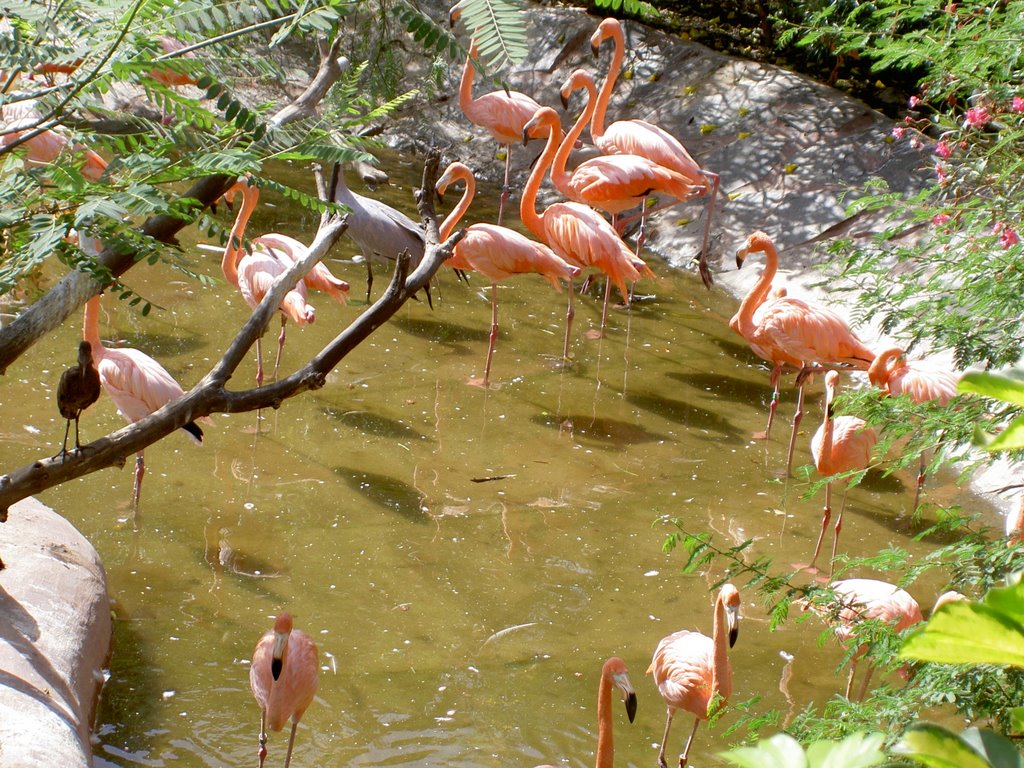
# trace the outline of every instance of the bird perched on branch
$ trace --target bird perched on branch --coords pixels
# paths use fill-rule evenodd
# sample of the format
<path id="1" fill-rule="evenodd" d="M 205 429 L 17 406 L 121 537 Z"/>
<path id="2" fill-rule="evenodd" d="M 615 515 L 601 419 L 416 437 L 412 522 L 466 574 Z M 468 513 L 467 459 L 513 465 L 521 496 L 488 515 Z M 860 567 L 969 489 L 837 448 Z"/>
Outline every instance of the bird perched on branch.
<path id="1" fill-rule="evenodd" d="M 101 389 L 100 375 L 93 363 L 91 344 L 83 339 L 79 344 L 77 364 L 65 370 L 58 381 L 57 399 L 60 415 L 67 420 L 65 434 L 60 455 L 63 460 L 67 452 L 67 443 L 71 421 L 74 420 L 76 428 L 75 450 L 80 450 L 79 427 L 79 418 L 82 412 L 94 403 L 99 397 Z"/>

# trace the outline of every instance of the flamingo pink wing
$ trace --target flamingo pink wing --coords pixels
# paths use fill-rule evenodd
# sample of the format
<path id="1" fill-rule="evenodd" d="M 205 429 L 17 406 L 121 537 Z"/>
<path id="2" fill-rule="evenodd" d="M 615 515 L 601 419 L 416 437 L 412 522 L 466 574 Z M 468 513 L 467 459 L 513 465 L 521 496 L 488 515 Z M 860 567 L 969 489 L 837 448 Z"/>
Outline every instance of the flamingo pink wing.
<path id="1" fill-rule="evenodd" d="M 674 170 L 686 177 L 696 186 L 703 187 L 707 184 L 700 167 L 676 138 L 660 127 L 639 119 L 633 120 L 616 121 L 607 127 L 603 136 L 596 142 L 599 149 L 606 154 L 628 154 L 642 156 L 661 166 Z"/>

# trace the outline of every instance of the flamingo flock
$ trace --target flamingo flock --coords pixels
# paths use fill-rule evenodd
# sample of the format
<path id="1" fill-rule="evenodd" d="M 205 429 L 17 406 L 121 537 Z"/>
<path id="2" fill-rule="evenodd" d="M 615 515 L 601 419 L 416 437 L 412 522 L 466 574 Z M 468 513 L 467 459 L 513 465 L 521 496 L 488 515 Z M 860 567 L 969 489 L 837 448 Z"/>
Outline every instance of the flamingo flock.
<path id="1" fill-rule="evenodd" d="M 624 38 L 618 21 L 605 18 L 590 39 L 595 55 L 607 39 L 614 43 L 611 65 L 599 89 L 592 73 L 576 69 L 560 89 L 564 107 L 578 89 L 588 96 L 570 131 L 563 133 L 558 112 L 519 92 L 501 91 L 472 97 L 477 45 L 471 40 L 458 98 L 467 120 L 486 129 L 506 153 L 498 223 L 471 223 L 446 265 L 462 272 L 477 272 L 490 281 L 492 316 L 483 377 L 472 382 L 488 388 L 498 333 L 498 282 L 528 272 L 542 276 L 559 292 L 565 282 L 568 300 L 562 358 L 569 361 L 574 307 L 573 281 L 589 269 L 607 277 L 599 335 L 605 332 L 611 287 L 617 288 L 628 306 L 631 284 L 654 275 L 641 256 L 645 236 L 643 222 L 634 249 L 621 237 L 623 214 L 635 209 L 642 221 L 651 213 L 646 202 L 655 193 L 670 206 L 704 198 L 706 219 L 697 269 L 706 287 L 713 283 L 707 263 L 711 220 L 720 183 L 718 175 L 701 167 L 675 137 L 656 125 L 637 119 L 615 121 L 605 127 L 608 105 L 624 55 Z M 815 469 L 826 479 L 824 513 L 809 569 L 815 567 L 831 517 L 831 478 L 870 468 L 878 436 L 860 417 L 834 413 L 841 372 L 866 372 L 870 383 L 886 395 L 947 406 L 956 395 L 957 374 L 925 361 L 911 360 L 896 346 L 874 354 L 836 313 L 825 307 L 793 296 L 775 283 L 780 254 L 767 233 L 753 232 L 736 254 L 737 269 L 753 254 L 763 254 L 766 266 L 728 323 L 771 368 L 772 393 L 764 438 L 769 436 L 777 407 L 782 372 L 787 366 L 796 370 L 798 394 L 785 465 L 789 475 L 804 405 L 805 384 L 815 375 L 825 374 L 823 421 L 810 443 Z M 666 720 L 657 760 L 660 768 L 668 768 L 666 753 L 673 716 L 683 710 L 695 718 L 677 765 L 685 768 L 699 724 L 727 704 L 734 688 L 729 651 L 737 642 L 741 603 L 739 589 L 725 582 L 714 601 L 711 637 L 685 628 L 660 640 L 647 670 L 666 706 Z M 184 394 L 182 388 L 158 362 L 134 349 L 105 347 L 98 331 L 100 296 L 87 302 L 77 365 L 64 372 L 58 388 L 59 411 L 67 420 L 61 456 L 66 456 L 71 420 L 76 426 L 75 451 L 80 451 L 78 419 L 105 389 L 125 419 L 132 423 Z M 260 709 L 259 766 L 267 757 L 267 732 L 291 726 L 284 766 L 290 765 L 298 724 L 315 697 L 319 665 L 316 645 L 305 632 L 294 629 L 291 614 L 282 611 L 256 645 L 250 668 L 250 687 Z M 264 234 L 246 241 L 245 231 L 258 202 L 258 189 L 242 179 L 227 192 L 243 198 L 221 259 L 224 277 L 253 309 L 279 275 L 304 254 L 304 244 L 284 234 Z M 846 579 L 830 583 L 837 599 L 836 635 L 846 643 L 855 638 L 853 627 L 864 619 L 884 620 L 900 632 L 923 619 L 919 606 L 903 589 L 872 579 Z M 613 768 L 612 691 L 619 690 L 631 723 L 637 713 L 637 697 L 623 659 L 611 656 L 602 666 L 598 689 L 596 768 Z M 350 286 L 320 264 L 282 300 L 275 378 L 281 362 L 287 320 L 300 327 L 315 321 L 315 310 L 307 303 L 308 290 L 319 290 L 344 305 Z M 534 239 L 501 225 L 511 190 L 510 152 L 514 143 L 542 139 L 545 147 L 525 182 L 518 207 L 521 223 Z M 95 182 L 106 170 L 105 160 L 56 133 L 26 143 L 26 163 L 47 164 L 68 152 L 82 155 L 82 175 Z M 471 206 L 476 182 L 470 167 L 454 160 L 436 183 L 439 195 L 456 182 L 465 185 L 459 202 L 440 226 L 441 239 L 449 237 Z M 386 218 L 402 229 L 402 238 L 422 255 L 423 238 L 415 223 L 401 221 L 353 195 L 335 175 L 333 198 L 362 211 L 367 226 Z M 569 157 L 589 124 L 592 142 L 602 155 L 568 170 Z M 565 198 L 538 211 L 537 197 L 546 176 Z M 367 257 L 393 258 L 397 251 L 374 246 L 373 231 L 367 230 Z M 138 453 L 132 506 L 137 510 L 145 462 Z M 845 492 L 835 524 L 830 561 L 834 566 L 845 503 Z M 4 114 L 10 137 L 18 137 L 19 116 Z M 926 470 L 923 456 L 913 506 L 917 508 Z M 845 694 L 850 697 L 860 648 L 852 661 Z M 261 349 L 257 341 L 257 387 L 264 381 Z M 183 429 L 201 443 L 203 431 L 191 421 Z M 863 698 L 871 673 L 870 668 L 859 689 Z M 1021 536 L 1019 519 L 1011 533 Z M 367 301 L 373 276 L 368 272 Z"/>

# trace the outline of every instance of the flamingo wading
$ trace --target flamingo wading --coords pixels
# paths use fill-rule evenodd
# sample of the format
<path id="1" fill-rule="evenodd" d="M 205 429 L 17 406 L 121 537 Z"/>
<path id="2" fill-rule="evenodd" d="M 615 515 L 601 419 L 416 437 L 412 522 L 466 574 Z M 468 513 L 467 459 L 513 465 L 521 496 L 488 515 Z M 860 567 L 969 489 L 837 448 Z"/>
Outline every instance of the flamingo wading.
<path id="1" fill-rule="evenodd" d="M 772 282 L 778 270 L 778 253 L 771 239 L 764 232 L 756 231 L 748 237 L 745 246 L 738 250 L 736 256 L 737 268 L 741 268 L 750 253 L 765 253 L 766 263 L 763 273 L 742 301 L 738 311 L 729 322 L 730 327 L 743 337 L 757 354 L 775 365 L 772 376 L 777 387 L 781 364 L 799 362 L 800 372 L 797 377 L 798 397 L 787 455 L 787 476 L 790 472 L 798 428 L 803 415 L 805 375 L 813 370 L 812 365 L 839 365 L 867 371 L 875 356 L 853 333 L 843 319 L 825 307 L 779 293 L 766 301 L 772 291 Z M 770 409 L 769 422 L 773 413 Z"/>
<path id="2" fill-rule="evenodd" d="M 147 354 L 131 348 L 107 348 L 102 344 L 99 333 L 100 295 L 95 295 L 85 305 L 83 337 L 90 346 L 92 357 L 103 388 L 112 399 L 120 414 L 130 423 L 136 422 L 184 394 L 183 389 L 165 368 Z M 136 454 L 136 466 L 133 490 L 133 513 L 138 511 L 142 480 L 145 470 L 143 450 Z M 196 442 L 202 444 L 203 432 L 194 421 L 190 421 L 181 428 Z"/>
<path id="3" fill-rule="evenodd" d="M 817 472 L 826 477 L 851 471 L 867 469 L 871 462 L 871 455 L 878 438 L 877 433 L 866 425 L 863 419 L 851 415 L 834 416 L 834 401 L 839 387 L 839 372 L 830 370 L 825 377 L 826 395 L 823 422 L 812 438 L 811 450 Z M 831 518 L 831 480 L 825 485 L 825 503 L 820 532 L 810 566 L 812 569 L 820 552 L 825 530 Z M 846 498 L 845 490 L 835 525 L 831 558 L 834 562 Z"/>
<path id="4" fill-rule="evenodd" d="M 316 645 L 305 632 L 294 630 L 291 613 L 283 612 L 276 616 L 273 628 L 261 637 L 255 648 L 250 669 L 250 684 L 253 695 L 261 709 L 261 722 L 259 742 L 259 767 L 263 766 L 266 755 L 266 728 L 278 732 L 290 719 L 291 727 L 284 768 L 289 766 L 293 749 L 297 726 L 304 713 L 313 700 L 318 684 L 318 654 Z"/>
<path id="5" fill-rule="evenodd" d="M 598 57 L 601 44 L 610 38 L 613 42 L 614 48 L 608 72 L 601 86 L 591 120 L 590 131 L 595 146 L 606 154 L 628 154 L 641 156 L 683 175 L 689 180 L 691 190 L 684 200 L 690 200 L 702 197 L 706 198 L 705 225 L 701 251 L 698 258 L 699 273 L 705 286 L 710 288 L 713 282 L 707 262 L 711 221 L 720 181 L 719 175 L 702 169 L 678 140 L 661 127 L 640 119 L 621 120 L 604 127 L 607 109 L 625 54 L 625 42 L 621 25 L 616 18 L 605 18 L 590 39 L 593 54 Z"/>
<path id="6" fill-rule="evenodd" d="M 660 768 L 667 768 L 665 754 L 670 728 L 675 712 L 682 709 L 696 716 L 694 725 L 679 760 L 679 768 L 685 768 L 694 737 L 701 720 L 707 719 L 717 700 L 725 704 L 732 692 L 732 669 L 728 657 L 728 648 L 734 645 L 738 635 L 740 596 L 736 587 L 728 583 L 722 586 L 715 602 L 712 639 L 695 631 L 682 630 L 665 637 L 659 642 L 647 672 L 653 674 L 654 681 L 667 707 L 666 723 L 658 758 Z"/>
<path id="7" fill-rule="evenodd" d="M 492 317 L 487 354 L 482 385 L 488 387 L 490 370 L 498 333 L 498 321 L 497 282 L 515 274 L 536 273 L 548 280 L 559 291 L 561 278 L 570 282 L 580 272 L 579 268 L 568 263 L 546 246 L 505 227 L 483 223 L 469 225 L 464 238 L 456 246 L 447 264 L 456 269 L 477 271 L 491 280 Z M 475 180 L 471 170 L 461 162 L 451 163 L 435 186 L 439 194 L 443 194 L 449 185 L 460 180 L 466 184 L 461 200 L 440 226 L 440 237 L 442 241 L 447 239 L 471 204 L 475 191 Z"/>

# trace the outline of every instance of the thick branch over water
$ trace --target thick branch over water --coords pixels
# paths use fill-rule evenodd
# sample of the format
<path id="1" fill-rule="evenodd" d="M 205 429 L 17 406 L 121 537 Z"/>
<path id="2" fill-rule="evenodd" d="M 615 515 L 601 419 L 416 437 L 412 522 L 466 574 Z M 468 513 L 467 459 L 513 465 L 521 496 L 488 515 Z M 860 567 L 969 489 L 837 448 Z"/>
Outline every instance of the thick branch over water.
<path id="1" fill-rule="evenodd" d="M 234 392 L 227 389 L 227 383 L 256 340 L 266 329 L 284 296 L 332 246 L 344 231 L 345 221 L 332 216 L 323 222 L 306 256 L 275 281 L 273 286 L 212 370 L 186 394 L 145 418 L 84 446 L 63 458 L 45 458 L 0 477 L 0 520 L 5 520 L 9 505 L 42 490 L 107 467 L 123 466 L 127 458 L 195 419 L 219 412 L 239 412 L 279 406 L 285 399 L 324 385 L 328 373 L 378 327 L 388 320 L 406 301 L 427 284 L 464 234 L 464 230 L 458 231 L 444 243 L 439 243 L 436 217 L 429 193 L 437 179 L 438 156 L 434 154 L 428 159 L 424 172 L 423 187 L 417 194 L 418 206 L 426 226 L 426 248 L 424 257 L 417 269 L 409 274 L 410 255 L 400 254 L 390 286 L 380 299 L 367 309 L 305 365 L 289 376 L 268 385 Z"/>

